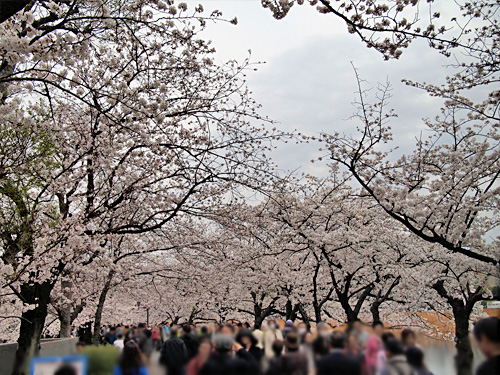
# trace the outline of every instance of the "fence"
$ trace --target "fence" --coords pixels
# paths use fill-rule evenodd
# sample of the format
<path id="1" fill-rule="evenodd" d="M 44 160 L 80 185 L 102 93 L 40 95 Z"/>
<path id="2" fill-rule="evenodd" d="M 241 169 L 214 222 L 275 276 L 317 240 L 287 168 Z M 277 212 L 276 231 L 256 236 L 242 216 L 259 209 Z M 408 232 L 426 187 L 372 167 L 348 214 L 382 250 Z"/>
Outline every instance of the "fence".
<path id="1" fill-rule="evenodd" d="M 57 356 L 74 354 L 76 350 L 76 344 L 78 340 L 77 338 L 65 338 L 61 339 L 45 339 L 41 341 L 40 356 Z M 17 349 L 17 343 L 9 343 L 7 344 L 0 344 L 0 375 L 11 375 L 13 368 L 15 357 L 15 353 Z"/>

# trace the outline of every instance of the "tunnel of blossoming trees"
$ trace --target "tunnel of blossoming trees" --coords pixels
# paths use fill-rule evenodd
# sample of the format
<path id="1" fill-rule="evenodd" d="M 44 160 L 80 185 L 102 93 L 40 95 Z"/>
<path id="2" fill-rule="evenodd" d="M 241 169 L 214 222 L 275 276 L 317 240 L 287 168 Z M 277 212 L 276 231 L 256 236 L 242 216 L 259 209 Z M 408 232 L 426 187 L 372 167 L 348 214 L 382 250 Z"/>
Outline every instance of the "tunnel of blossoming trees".
<path id="1" fill-rule="evenodd" d="M 348 334 L 358 320 L 369 334 L 371 323 L 379 321 L 398 338 L 405 327 L 417 333 L 432 373 L 472 375 L 481 362 L 500 354 L 497 340 L 472 334 L 475 321 L 500 314 L 499 263 L 500 178 L 499 3 L 493 0 L 424 1 L 362 0 L 351 2 L 320 0 L 205 1 L 147 0 L 0 0 L 0 341 L 0 357 L 7 368 L 0 375 L 39 375 L 30 365 L 49 355 L 75 355 L 76 342 L 96 351 L 109 341 L 109 327 L 127 328 L 149 332 L 162 346 L 164 328 L 189 326 L 203 333 L 229 321 L 238 332 L 247 321 L 266 356 L 265 336 L 278 329 L 292 332 L 284 352 L 294 351 L 292 336 L 306 327 L 319 341 L 323 327 L 328 327 L 331 346 L 340 332 Z M 427 349 L 433 346 L 448 350 L 439 358 Z M 160 354 L 156 352 L 145 361 L 154 367 Z M 219 336 L 212 345 L 226 345 Z M 378 351 L 390 353 L 391 343 Z M 476 374 L 488 374 L 485 365 Z"/>

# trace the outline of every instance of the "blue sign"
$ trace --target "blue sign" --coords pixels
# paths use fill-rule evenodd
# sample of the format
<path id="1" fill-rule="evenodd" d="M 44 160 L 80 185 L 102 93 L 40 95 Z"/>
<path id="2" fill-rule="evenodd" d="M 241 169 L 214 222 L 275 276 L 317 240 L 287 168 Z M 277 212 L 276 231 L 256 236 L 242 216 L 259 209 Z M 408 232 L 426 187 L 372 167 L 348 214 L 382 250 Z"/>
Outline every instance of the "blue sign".
<path id="1" fill-rule="evenodd" d="M 88 362 L 86 356 L 75 355 L 71 356 L 47 357 L 40 357 L 32 359 L 30 375 L 87 375 Z"/>

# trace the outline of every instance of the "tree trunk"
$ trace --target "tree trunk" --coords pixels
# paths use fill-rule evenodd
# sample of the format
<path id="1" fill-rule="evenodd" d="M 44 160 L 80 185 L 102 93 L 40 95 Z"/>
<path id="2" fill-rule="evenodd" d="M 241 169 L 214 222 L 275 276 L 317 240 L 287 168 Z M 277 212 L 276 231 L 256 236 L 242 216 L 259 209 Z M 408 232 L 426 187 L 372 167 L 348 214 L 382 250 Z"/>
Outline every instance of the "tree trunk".
<path id="1" fill-rule="evenodd" d="M 30 363 L 32 358 L 38 355 L 40 348 L 40 341 L 44 326 L 47 313 L 47 307 L 50 301 L 50 295 L 53 285 L 47 282 L 41 284 L 34 283 L 30 285 L 26 284 L 22 285 L 20 294 L 27 302 L 34 302 L 36 299 L 36 307 L 27 311 L 22 313 L 22 317 L 19 334 L 18 343 L 18 348 L 16 352 L 14 367 L 12 375 L 30 375 Z"/>
<path id="2" fill-rule="evenodd" d="M 292 321 L 296 320 L 298 308 L 298 305 L 293 306 L 291 301 L 289 299 L 286 304 L 286 313 L 285 320 L 292 320 Z"/>
<path id="3" fill-rule="evenodd" d="M 299 303 L 298 306 L 298 308 L 302 318 L 302 321 L 306 324 L 309 329 L 310 326 L 310 319 L 307 313 L 307 312 L 303 306 L 303 305 Z"/>
<path id="4" fill-rule="evenodd" d="M 320 306 L 319 307 L 316 303 L 312 304 L 314 305 L 315 320 L 316 324 L 322 322 L 322 313 L 321 315 L 322 310 Z"/>
<path id="5" fill-rule="evenodd" d="M 104 305 L 107 295 L 108 291 L 109 291 L 114 274 L 114 270 L 110 270 L 108 274 L 105 284 L 101 292 L 95 315 L 94 324 L 94 330 L 92 340 L 93 345 L 99 345 L 99 340 L 101 325 L 102 314 Z"/>
<path id="6" fill-rule="evenodd" d="M 379 312 L 380 303 L 376 302 L 373 302 L 370 308 L 371 313 L 372 315 L 373 321 L 380 321 L 380 310 Z"/>
<path id="7" fill-rule="evenodd" d="M 263 321 L 264 321 L 265 317 L 261 315 L 256 315 L 254 318 L 254 325 L 255 329 L 261 329 Z"/>
<path id="8" fill-rule="evenodd" d="M 65 302 L 62 307 L 61 311 L 59 313 L 60 326 L 60 330 L 59 337 L 63 338 L 67 338 L 71 337 L 72 311 L 72 302 Z M 61 283 L 62 293 L 65 299 L 72 301 L 73 295 L 71 289 L 72 285 L 71 281 L 66 281 L 62 280 Z"/>
<path id="9" fill-rule="evenodd" d="M 473 354 L 469 338 L 469 316 L 464 306 L 453 306 L 453 311 L 455 322 L 456 349 L 457 351 L 456 357 L 457 375 L 472 375 L 472 370 Z"/>

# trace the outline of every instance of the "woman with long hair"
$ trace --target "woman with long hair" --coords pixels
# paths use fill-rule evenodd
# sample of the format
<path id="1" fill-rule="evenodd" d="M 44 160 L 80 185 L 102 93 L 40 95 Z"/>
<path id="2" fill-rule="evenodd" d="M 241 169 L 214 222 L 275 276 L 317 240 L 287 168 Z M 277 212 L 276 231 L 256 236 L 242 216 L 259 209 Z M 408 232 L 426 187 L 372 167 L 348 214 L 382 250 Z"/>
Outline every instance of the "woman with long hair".
<path id="1" fill-rule="evenodd" d="M 149 375 L 147 368 L 144 364 L 141 352 L 139 348 L 135 342 L 129 341 L 124 345 L 119 361 L 114 370 L 113 375 Z"/>

